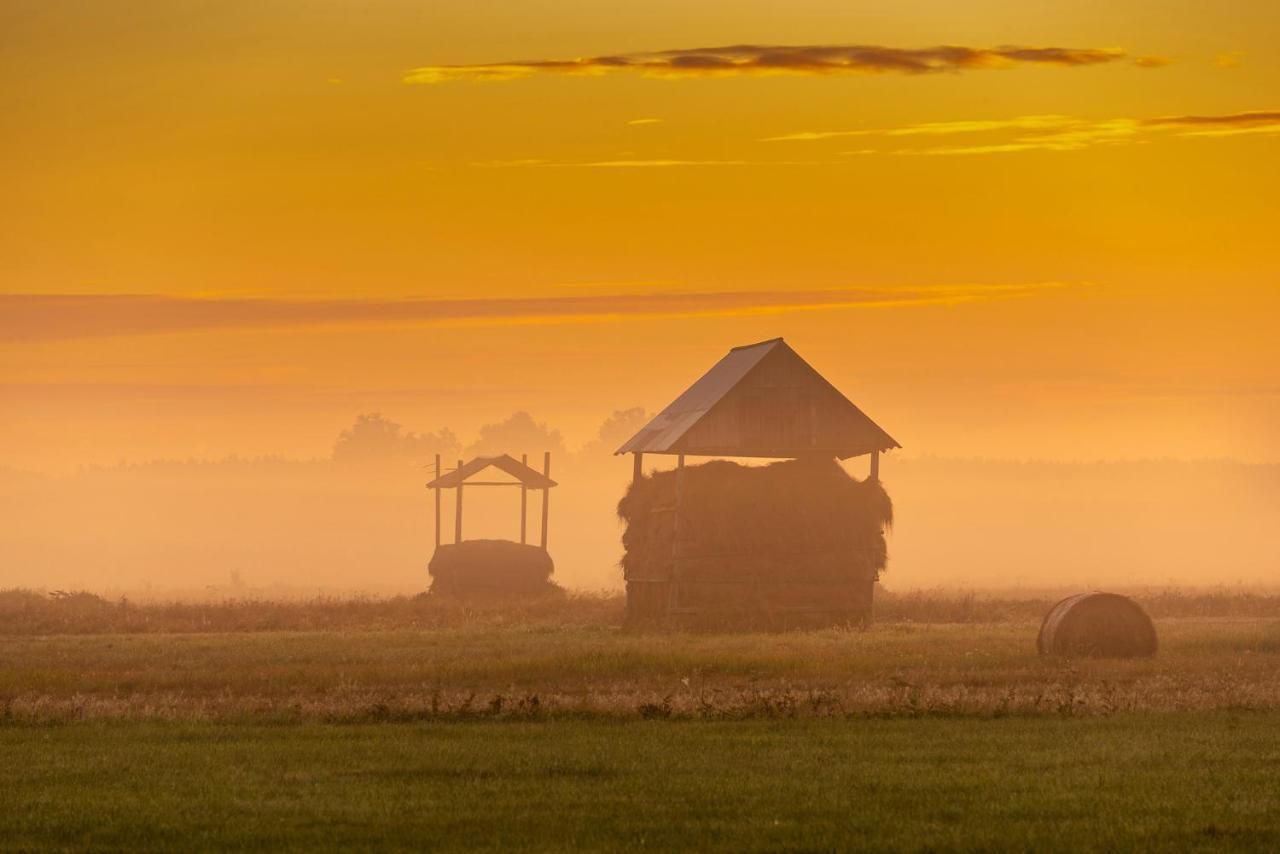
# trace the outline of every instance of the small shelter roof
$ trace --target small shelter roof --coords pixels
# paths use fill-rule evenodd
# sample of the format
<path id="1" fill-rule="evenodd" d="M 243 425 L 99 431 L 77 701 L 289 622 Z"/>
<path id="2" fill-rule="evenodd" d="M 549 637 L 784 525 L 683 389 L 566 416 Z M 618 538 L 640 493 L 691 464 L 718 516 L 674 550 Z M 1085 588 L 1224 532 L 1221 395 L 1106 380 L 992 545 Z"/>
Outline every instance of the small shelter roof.
<path id="1" fill-rule="evenodd" d="M 901 446 L 824 378 L 779 337 L 734 348 L 614 453 L 645 453 L 756 457 L 794 457 L 821 452 L 841 459 L 896 448 Z"/>
<path id="2" fill-rule="evenodd" d="M 495 456 L 477 456 L 460 467 L 431 481 L 426 486 L 430 489 L 455 488 L 461 485 L 470 477 L 490 467 L 496 468 L 512 476 L 519 482 L 532 489 L 545 489 L 556 486 L 556 482 L 540 472 L 506 454 Z"/>

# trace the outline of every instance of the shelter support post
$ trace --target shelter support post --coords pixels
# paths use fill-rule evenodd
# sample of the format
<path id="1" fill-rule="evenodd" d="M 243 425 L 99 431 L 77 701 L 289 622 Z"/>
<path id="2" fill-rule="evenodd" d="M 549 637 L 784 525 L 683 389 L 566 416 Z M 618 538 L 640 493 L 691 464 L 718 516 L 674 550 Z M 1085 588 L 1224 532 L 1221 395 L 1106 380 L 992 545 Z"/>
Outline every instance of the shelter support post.
<path id="1" fill-rule="evenodd" d="M 548 548 L 549 492 L 549 487 L 543 487 L 541 523 L 541 546 L 544 551 Z M 544 466 L 543 473 L 549 479 L 551 467 L 551 454 L 547 450 L 544 454 Z"/>
<path id="2" fill-rule="evenodd" d="M 434 542 L 435 547 L 438 549 L 441 544 L 441 503 L 442 499 L 440 487 L 434 489 L 435 494 L 434 499 L 434 529 L 435 533 Z M 438 480 L 442 474 L 441 467 L 441 456 L 436 453 L 434 462 L 435 472 L 435 479 Z"/>
<path id="3" fill-rule="evenodd" d="M 527 544 L 527 496 L 528 488 L 522 481 L 521 486 L 521 499 L 520 544 Z M 522 454 L 521 459 L 521 464 L 527 466 L 528 458 L 527 454 Z"/>
<path id="4" fill-rule="evenodd" d="M 639 481 L 643 475 L 643 452 L 635 452 L 633 455 L 633 483 Z"/>
<path id="5" fill-rule="evenodd" d="M 456 488 L 455 513 L 455 529 L 454 540 L 455 544 L 462 542 L 463 496 L 463 484 L 459 483 Z M 463 461 L 459 458 L 458 463 L 458 468 L 461 469 L 463 465 Z"/>
<path id="6" fill-rule="evenodd" d="M 879 482 L 880 457 L 880 453 L 878 450 L 871 453 L 869 479 L 873 482 Z"/>

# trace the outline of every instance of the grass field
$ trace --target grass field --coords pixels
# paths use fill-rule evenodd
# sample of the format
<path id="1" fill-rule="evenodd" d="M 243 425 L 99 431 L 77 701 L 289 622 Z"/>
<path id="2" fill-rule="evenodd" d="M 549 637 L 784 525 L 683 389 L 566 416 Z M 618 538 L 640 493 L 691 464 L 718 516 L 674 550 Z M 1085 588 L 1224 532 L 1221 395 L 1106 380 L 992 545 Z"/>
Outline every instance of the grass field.
<path id="1" fill-rule="evenodd" d="M 1274 599 L 1246 599 L 1236 613 L 1176 598 L 1156 620 L 1162 652 L 1148 660 L 1065 660 L 1036 656 L 1027 604 L 956 599 L 896 603 L 903 611 L 866 632 L 844 630 L 742 635 L 624 633 L 608 600 L 508 609 L 442 611 L 414 602 L 138 607 L 103 615 L 101 602 L 37 603 L 34 610 L 0 614 L 0 842 L 2 850 L 206 848 L 440 848 L 812 850 L 859 847 L 887 850 L 1274 850 L 1280 843 L 1280 622 Z M 37 633 L 39 621 L 71 619 L 67 608 L 90 608 L 88 621 L 65 632 Z M 968 622 L 916 621 L 902 613 L 967 616 Z M 216 617 L 192 625 L 207 606 Z"/>
<path id="2" fill-rule="evenodd" d="M 1280 844 L 1280 715 L 1215 713 L 1078 719 L 750 721 L 746 722 L 588 721 L 266 726 L 262 725 L 106 724 L 0 729 L 0 845 L 9 850 L 64 848 L 114 849 L 485 849 L 820 850 L 1275 850 Z"/>

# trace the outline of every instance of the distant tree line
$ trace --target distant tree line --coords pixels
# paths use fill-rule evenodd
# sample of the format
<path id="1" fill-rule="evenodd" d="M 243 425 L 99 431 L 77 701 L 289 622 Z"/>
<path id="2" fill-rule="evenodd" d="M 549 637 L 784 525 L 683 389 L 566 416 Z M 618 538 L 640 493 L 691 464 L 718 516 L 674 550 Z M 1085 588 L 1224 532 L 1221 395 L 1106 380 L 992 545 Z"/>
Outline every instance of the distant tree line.
<path id="1" fill-rule="evenodd" d="M 448 428 L 422 433 L 405 430 L 403 426 L 375 412 L 359 415 L 351 427 L 342 431 L 335 442 L 331 458 L 336 462 L 425 461 L 439 454 L 448 459 L 508 453 L 551 451 L 557 457 L 568 453 L 562 434 L 545 423 L 536 421 L 528 412 L 519 411 L 502 421 L 481 426 L 476 441 L 464 446 L 456 434 Z M 601 426 L 595 438 L 580 450 L 585 455 L 610 454 L 644 425 L 647 416 L 641 407 L 615 411 Z"/>

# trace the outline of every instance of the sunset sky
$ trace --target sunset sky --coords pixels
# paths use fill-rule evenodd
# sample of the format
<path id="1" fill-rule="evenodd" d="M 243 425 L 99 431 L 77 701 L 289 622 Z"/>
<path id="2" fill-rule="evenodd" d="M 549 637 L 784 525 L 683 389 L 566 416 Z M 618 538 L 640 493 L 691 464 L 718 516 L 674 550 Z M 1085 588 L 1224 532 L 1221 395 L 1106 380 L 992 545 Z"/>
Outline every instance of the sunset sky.
<path id="1" fill-rule="evenodd" d="M 781 335 L 905 446 L 900 454 L 1065 459 L 1172 457 L 1280 461 L 1280 261 L 1276 243 L 1280 202 L 1280 4 L 1248 0 L 913 0 L 897 3 L 753 0 L 336 2 L 82 2 L 0 1 L 0 171 L 0 465 L 54 471 L 90 462 L 233 454 L 323 455 L 356 413 L 377 410 L 413 429 L 471 431 L 525 408 L 582 444 L 613 409 L 662 407 L 731 346 Z"/>

